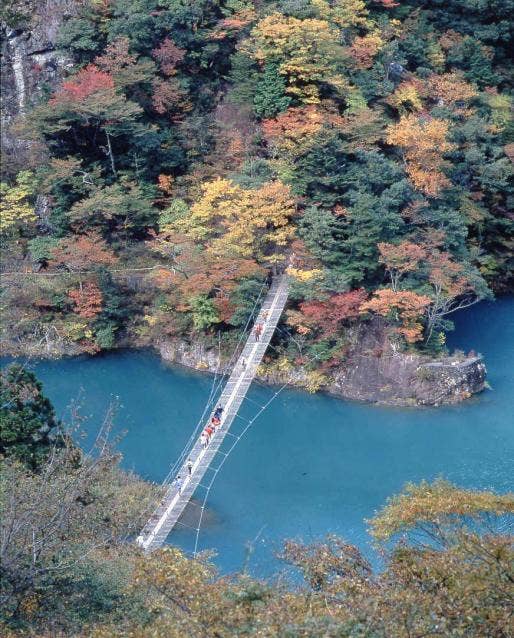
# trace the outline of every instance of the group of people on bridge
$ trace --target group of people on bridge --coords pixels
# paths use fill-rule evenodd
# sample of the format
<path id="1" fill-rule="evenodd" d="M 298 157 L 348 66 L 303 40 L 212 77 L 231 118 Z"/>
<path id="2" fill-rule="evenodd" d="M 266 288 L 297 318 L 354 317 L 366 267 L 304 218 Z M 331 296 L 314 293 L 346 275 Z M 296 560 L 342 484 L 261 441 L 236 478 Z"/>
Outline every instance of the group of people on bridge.
<path id="1" fill-rule="evenodd" d="M 258 323 L 254 326 L 253 333 L 256 341 L 260 341 L 260 338 L 265 326 L 265 324 L 268 318 L 269 313 L 270 312 L 266 310 L 263 314 L 264 323 Z M 271 287 L 273 279 L 272 272 L 269 270 L 266 279 L 266 284 L 269 290 L 270 286 Z"/>
<path id="2" fill-rule="evenodd" d="M 212 436 L 216 430 L 221 424 L 221 418 L 223 411 L 223 406 L 218 406 L 215 411 L 213 416 L 210 421 L 201 434 L 200 439 L 202 447 L 206 448 L 209 443 Z M 174 479 L 173 484 L 177 489 L 178 493 L 181 494 L 183 483 L 182 475 L 179 475 Z M 194 464 L 190 457 L 187 458 L 186 465 L 188 476 L 191 476 Z"/>
<path id="3" fill-rule="evenodd" d="M 221 418 L 223 411 L 223 406 L 218 406 L 215 411 L 213 416 L 210 421 L 210 423 L 206 426 L 201 435 L 200 438 L 201 443 L 204 448 L 208 445 L 212 436 L 215 432 L 217 428 L 221 425 Z"/>

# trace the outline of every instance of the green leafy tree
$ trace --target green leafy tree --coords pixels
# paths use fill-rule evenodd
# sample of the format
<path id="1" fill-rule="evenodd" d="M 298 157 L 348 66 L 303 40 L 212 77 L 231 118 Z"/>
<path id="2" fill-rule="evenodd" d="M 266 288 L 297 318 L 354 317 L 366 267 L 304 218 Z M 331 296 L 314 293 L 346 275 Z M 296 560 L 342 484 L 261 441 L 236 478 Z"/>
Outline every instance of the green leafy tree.
<path id="1" fill-rule="evenodd" d="M 111 349 L 115 344 L 117 334 L 126 328 L 127 323 L 131 315 L 135 314 L 137 310 L 134 303 L 129 300 L 130 296 L 129 291 L 117 284 L 113 279 L 109 271 L 105 269 L 100 269 L 99 274 L 98 281 L 102 296 L 102 310 L 96 319 L 93 326 L 95 334 L 95 339 L 99 347 L 103 349 Z"/>
<path id="2" fill-rule="evenodd" d="M 38 236 L 28 241 L 29 250 L 33 261 L 46 266 L 52 257 L 52 250 L 56 248 L 59 242 L 59 240 L 55 238 L 46 236 Z"/>
<path id="3" fill-rule="evenodd" d="M 264 67 L 264 71 L 260 76 L 256 88 L 254 99 L 254 109 L 257 116 L 263 119 L 274 117 L 279 113 L 286 110 L 291 102 L 291 98 L 286 95 L 286 83 L 284 77 L 279 74 L 279 64 L 275 62 L 267 62 Z"/>
<path id="4" fill-rule="evenodd" d="M 190 300 L 190 303 L 192 310 L 193 323 L 196 330 L 205 330 L 220 321 L 220 318 L 216 307 L 213 300 L 208 298 L 206 295 L 198 295 Z"/>
<path id="5" fill-rule="evenodd" d="M 91 18 L 83 17 L 75 17 L 68 20 L 62 25 L 59 31 L 56 43 L 58 47 L 64 51 L 69 55 L 70 53 L 83 62 L 92 61 L 96 53 L 98 53 L 103 43 L 103 38 L 101 33 L 98 29 L 93 16 Z"/>
<path id="6" fill-rule="evenodd" d="M 18 460 L 32 470 L 39 470 L 46 459 L 52 447 L 62 445 L 63 441 L 63 433 L 61 425 L 55 416 L 54 410 L 50 402 L 44 395 L 42 391 L 42 385 L 33 373 L 27 370 L 21 364 L 12 364 L 0 372 L 0 457 Z"/>
<path id="7" fill-rule="evenodd" d="M 136 183 L 123 180 L 112 185 L 94 189 L 88 197 L 74 204 L 69 211 L 69 220 L 75 227 L 84 229 L 93 226 L 115 229 L 123 237 L 133 236 L 144 231 L 146 227 L 152 225 L 156 222 L 157 212 L 152 205 L 151 194 L 154 190 L 150 187 L 142 188 Z"/>

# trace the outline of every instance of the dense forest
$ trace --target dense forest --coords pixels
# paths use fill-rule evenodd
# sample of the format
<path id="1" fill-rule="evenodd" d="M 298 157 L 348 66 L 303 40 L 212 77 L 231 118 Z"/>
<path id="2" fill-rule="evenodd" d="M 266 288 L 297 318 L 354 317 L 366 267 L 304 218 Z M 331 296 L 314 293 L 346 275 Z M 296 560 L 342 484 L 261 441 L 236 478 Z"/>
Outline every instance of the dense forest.
<path id="1" fill-rule="evenodd" d="M 0 525 L 0 633 L 6 638 L 19 636 L 97 638 L 120 636 L 139 638 L 224 638 L 248 636 L 291 638 L 412 638 L 433 637 L 507 638 L 511 637 L 514 584 L 512 536 L 508 535 L 508 517 L 514 513 L 514 495 L 461 489 L 442 480 L 408 486 L 368 522 L 384 565 L 376 571 L 359 549 L 332 535 L 315 544 L 286 541 L 280 554 L 285 569 L 272 580 L 258 580 L 245 572 L 232 576 L 220 576 L 211 562 L 213 556 L 206 552 L 193 559 L 171 546 L 146 555 L 131 541 L 158 495 L 158 489 L 121 470 L 104 427 L 91 454 L 74 447 L 67 430 L 58 420 L 36 377 L 19 364 L 0 373 L 0 450 L 2 519 Z"/>
<path id="2" fill-rule="evenodd" d="M 513 278 L 513 181 L 512 64 L 514 3 L 510 0 L 249 0 L 77 0 L 56 39 L 62 55 L 61 82 L 44 86 L 15 125 L 20 144 L 4 155 L 2 185 L 3 308 L 6 339 L 12 343 L 52 339 L 74 344 L 79 351 L 93 353 L 121 344 L 148 345 L 165 336 L 220 341 L 228 351 L 269 269 L 287 267 L 292 279 L 290 304 L 273 351 L 279 366 L 314 361 L 319 384 L 345 358 L 351 326 L 381 316 L 396 350 L 443 353 L 453 311 L 511 289 Z M 35 5 L 26 1 L 4 9 L 4 19 L 12 26 L 28 24 Z"/>

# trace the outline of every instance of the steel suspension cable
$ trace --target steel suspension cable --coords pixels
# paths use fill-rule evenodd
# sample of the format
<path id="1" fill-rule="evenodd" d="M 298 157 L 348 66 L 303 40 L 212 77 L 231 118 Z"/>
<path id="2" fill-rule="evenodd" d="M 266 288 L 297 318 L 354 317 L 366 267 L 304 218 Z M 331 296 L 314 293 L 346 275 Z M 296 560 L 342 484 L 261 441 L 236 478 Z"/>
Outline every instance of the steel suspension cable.
<path id="1" fill-rule="evenodd" d="M 205 405 L 203 412 L 196 426 L 178 459 L 176 460 L 162 484 L 165 485 L 174 473 L 183 463 L 187 455 L 196 442 L 198 432 L 200 428 L 204 423 L 208 410 L 215 402 L 214 397 L 218 392 L 223 382 L 223 376 L 222 374 L 213 392 L 214 384 L 211 387 L 211 392 L 208 400 Z M 230 369 L 237 355 L 239 347 L 247 333 L 249 326 L 261 297 L 266 284 L 263 283 L 254 303 L 238 340 L 228 361 L 225 365 L 226 369 Z M 219 354 L 218 362 L 215 377 L 221 365 L 221 357 Z"/>
<path id="2" fill-rule="evenodd" d="M 193 558 L 197 558 L 199 538 L 205 508 L 211 489 L 218 474 L 228 457 L 241 439 L 246 433 L 257 419 L 283 390 L 297 380 L 297 379 L 291 379 L 284 383 L 260 409 L 256 413 L 251 419 L 240 418 L 249 422 L 238 436 L 228 432 L 226 432 L 235 438 L 234 442 L 229 448 L 227 453 L 223 453 L 222 459 L 218 466 L 212 470 L 213 474 L 207 486 L 204 486 L 206 490 L 200 510 L 198 526 L 196 530 Z M 319 359 L 320 355 L 316 353 L 303 365 L 307 365 L 315 359 Z M 272 345 L 271 347 L 276 350 Z"/>

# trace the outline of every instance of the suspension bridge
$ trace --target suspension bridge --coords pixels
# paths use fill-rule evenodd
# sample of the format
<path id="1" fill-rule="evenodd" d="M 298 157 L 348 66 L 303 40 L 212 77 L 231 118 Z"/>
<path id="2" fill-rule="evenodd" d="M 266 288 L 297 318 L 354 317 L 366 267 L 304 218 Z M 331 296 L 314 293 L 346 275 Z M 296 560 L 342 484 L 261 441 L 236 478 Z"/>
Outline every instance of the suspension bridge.
<path id="1" fill-rule="evenodd" d="M 141 547 L 148 551 L 156 548 L 162 545 L 171 531 L 179 521 L 181 515 L 198 487 L 206 487 L 201 483 L 205 475 L 216 463 L 220 464 L 227 455 L 220 448 L 226 436 L 231 435 L 229 431 L 250 386 L 274 333 L 288 297 L 288 278 L 286 274 L 274 278 L 245 344 L 217 403 L 223 409 L 220 419 L 220 423 L 212 435 L 208 444 L 204 445 L 199 436 L 193 443 L 188 455 L 182 454 L 182 463 L 175 475 L 175 479 L 167 490 L 160 504 L 150 517 L 136 540 Z M 255 327 L 261 328 L 262 332 L 257 336 Z M 213 410 L 206 424 L 210 422 L 214 414 Z"/>

